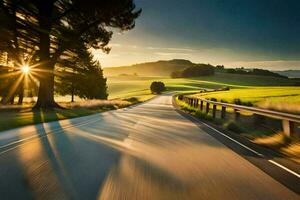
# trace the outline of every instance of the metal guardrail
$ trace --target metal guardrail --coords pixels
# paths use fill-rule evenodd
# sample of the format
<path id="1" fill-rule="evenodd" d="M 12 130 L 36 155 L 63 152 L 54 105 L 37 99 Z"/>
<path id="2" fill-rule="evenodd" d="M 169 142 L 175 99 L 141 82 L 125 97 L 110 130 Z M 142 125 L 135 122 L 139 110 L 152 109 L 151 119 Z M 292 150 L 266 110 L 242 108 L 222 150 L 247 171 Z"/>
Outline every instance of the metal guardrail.
<path id="1" fill-rule="evenodd" d="M 295 123 L 300 123 L 300 115 L 291 114 L 287 113 L 269 110 L 255 107 L 251 107 L 233 104 L 213 101 L 202 98 L 198 98 L 180 95 L 179 94 L 179 99 L 184 101 L 186 103 L 193 107 L 198 108 L 198 106 L 201 111 L 203 111 L 204 107 L 206 108 L 204 112 L 209 113 L 210 109 L 210 105 L 212 105 L 212 112 L 213 118 L 216 118 L 217 105 L 222 107 L 221 112 L 221 117 L 223 120 L 226 116 L 226 108 L 232 108 L 235 112 L 236 116 L 236 120 L 240 115 L 240 112 L 243 111 L 248 112 L 262 116 L 282 120 L 283 132 L 288 136 L 295 135 L 296 133 Z"/>

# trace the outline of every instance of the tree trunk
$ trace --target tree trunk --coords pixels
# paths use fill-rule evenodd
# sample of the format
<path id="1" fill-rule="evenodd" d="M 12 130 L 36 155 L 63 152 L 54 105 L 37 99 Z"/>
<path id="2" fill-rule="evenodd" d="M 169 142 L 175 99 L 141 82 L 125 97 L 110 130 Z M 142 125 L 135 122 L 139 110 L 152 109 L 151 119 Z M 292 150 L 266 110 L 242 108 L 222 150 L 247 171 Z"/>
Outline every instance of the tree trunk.
<path id="1" fill-rule="evenodd" d="M 6 105 L 7 103 L 7 96 L 4 94 L 2 95 L 1 104 Z"/>
<path id="2" fill-rule="evenodd" d="M 74 87 L 72 86 L 71 98 L 71 102 L 74 102 Z"/>
<path id="3" fill-rule="evenodd" d="M 14 103 L 15 94 L 12 94 L 9 100 L 10 104 L 13 105 Z"/>
<path id="4" fill-rule="evenodd" d="M 36 109 L 52 109 L 60 106 L 56 103 L 55 104 L 54 97 L 54 68 L 55 62 L 51 61 L 50 52 L 50 34 L 52 26 L 52 21 L 53 1 L 41 1 L 38 7 L 39 11 L 39 25 L 41 30 L 39 35 L 40 43 L 39 45 L 40 49 L 40 61 L 42 64 L 40 68 L 42 69 L 39 80 L 40 81 L 38 95 L 38 99 L 36 105 L 33 107 Z"/>
<path id="5" fill-rule="evenodd" d="M 39 109 L 39 108 L 46 109 L 51 109 L 59 107 L 59 105 L 55 102 L 54 97 L 54 73 L 44 72 L 39 79 L 40 82 L 38 94 L 38 99 L 36 104 L 34 107 L 34 108 Z M 50 72 L 54 70 L 54 65 L 52 68 L 48 68 Z"/>
<path id="6" fill-rule="evenodd" d="M 18 105 L 22 105 L 23 104 L 24 94 L 24 78 L 23 81 L 22 81 L 19 89 L 18 98 Z"/>

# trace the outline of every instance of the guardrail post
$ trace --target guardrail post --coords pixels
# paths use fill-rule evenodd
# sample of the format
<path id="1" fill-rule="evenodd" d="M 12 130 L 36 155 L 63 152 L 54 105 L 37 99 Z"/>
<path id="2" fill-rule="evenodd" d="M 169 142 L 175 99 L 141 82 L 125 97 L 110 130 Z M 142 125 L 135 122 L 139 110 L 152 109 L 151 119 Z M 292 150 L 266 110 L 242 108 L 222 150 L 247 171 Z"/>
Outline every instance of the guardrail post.
<path id="1" fill-rule="evenodd" d="M 207 102 L 206 105 L 206 114 L 208 114 L 209 113 L 210 103 Z"/>
<path id="2" fill-rule="evenodd" d="M 221 118 L 224 119 L 225 119 L 226 115 L 226 107 L 224 106 L 222 106 L 221 114 Z"/>
<path id="3" fill-rule="evenodd" d="M 201 99 L 200 106 L 201 113 L 203 111 L 203 107 L 204 103 Z"/>
<path id="4" fill-rule="evenodd" d="M 216 115 L 217 105 L 214 104 L 213 107 L 213 118 L 216 118 Z"/>
<path id="5" fill-rule="evenodd" d="M 196 106 L 194 107 L 198 108 L 199 104 L 199 99 L 196 99 Z"/>
<path id="6" fill-rule="evenodd" d="M 235 109 L 234 110 L 235 116 L 235 120 L 239 120 L 240 116 L 240 114 L 239 110 Z"/>
<path id="7" fill-rule="evenodd" d="M 293 136 L 295 133 L 295 123 L 287 120 L 283 120 L 282 122 L 283 132 L 286 136 Z"/>

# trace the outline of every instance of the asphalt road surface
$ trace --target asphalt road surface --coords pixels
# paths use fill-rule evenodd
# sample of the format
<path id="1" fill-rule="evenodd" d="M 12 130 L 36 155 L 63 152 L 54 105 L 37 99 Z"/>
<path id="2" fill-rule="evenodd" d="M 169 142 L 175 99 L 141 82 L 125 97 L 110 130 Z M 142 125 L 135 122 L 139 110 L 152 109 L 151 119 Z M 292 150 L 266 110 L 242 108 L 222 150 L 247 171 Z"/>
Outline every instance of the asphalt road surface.
<path id="1" fill-rule="evenodd" d="M 258 199 L 285 200 L 300 199 L 299 195 L 278 181 L 250 162 L 243 156 L 227 147 L 196 124 L 179 114 L 172 105 L 172 97 L 168 95 L 163 95 L 145 103 L 134 107 L 98 114 L 91 116 L 21 128 L 0 133 L 0 199 L 60 199 L 141 200 L 148 199 L 155 200 L 230 199 Z"/>

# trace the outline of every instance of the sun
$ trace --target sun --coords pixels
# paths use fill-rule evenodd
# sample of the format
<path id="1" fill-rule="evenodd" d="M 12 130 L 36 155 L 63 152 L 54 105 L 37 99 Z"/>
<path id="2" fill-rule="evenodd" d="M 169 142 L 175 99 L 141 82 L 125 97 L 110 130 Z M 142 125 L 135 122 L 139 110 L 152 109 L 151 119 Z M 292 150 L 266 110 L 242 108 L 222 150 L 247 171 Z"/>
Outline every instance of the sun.
<path id="1" fill-rule="evenodd" d="M 21 65 L 21 69 L 22 73 L 27 74 L 30 72 L 30 68 L 28 64 L 27 66 L 26 64 L 22 66 Z"/>

